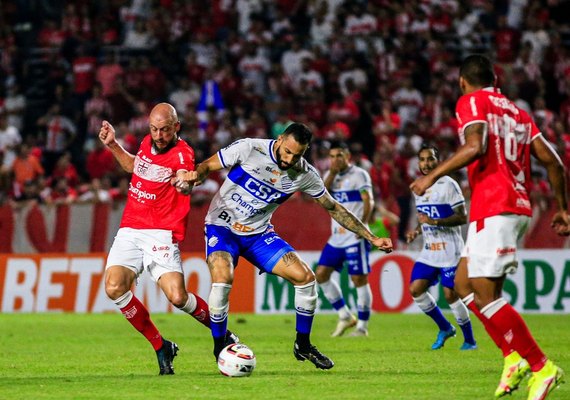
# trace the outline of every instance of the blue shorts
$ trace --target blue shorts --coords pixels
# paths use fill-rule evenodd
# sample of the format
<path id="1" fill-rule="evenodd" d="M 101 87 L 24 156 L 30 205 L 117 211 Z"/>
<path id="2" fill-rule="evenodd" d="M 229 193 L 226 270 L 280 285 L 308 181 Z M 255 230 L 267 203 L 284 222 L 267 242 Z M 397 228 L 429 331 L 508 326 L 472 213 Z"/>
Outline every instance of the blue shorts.
<path id="1" fill-rule="evenodd" d="M 430 266 L 420 262 L 416 262 L 413 268 L 410 281 L 412 282 L 419 279 L 424 279 L 429 281 L 429 285 L 433 286 L 437 284 L 440 279 L 442 286 L 452 289 L 454 288 L 454 280 L 457 268 L 458 267 L 439 268 Z"/>
<path id="2" fill-rule="evenodd" d="M 326 244 L 321 254 L 318 265 L 333 268 L 340 273 L 346 261 L 348 273 L 350 275 L 366 275 L 370 273 L 369 253 L 371 248 L 369 242 L 365 240 L 361 240 L 356 244 L 343 248 L 339 248 Z"/>
<path id="3" fill-rule="evenodd" d="M 242 256 L 256 267 L 264 272 L 270 273 L 281 257 L 287 253 L 295 251 L 291 246 L 277 235 L 270 225 L 266 231 L 260 234 L 246 235 L 238 235 L 231 232 L 231 230 L 225 227 L 213 225 L 205 225 L 206 254 L 208 257 L 212 252 L 221 251 L 228 252 L 233 258 L 234 267 L 236 267 L 239 257 Z"/>

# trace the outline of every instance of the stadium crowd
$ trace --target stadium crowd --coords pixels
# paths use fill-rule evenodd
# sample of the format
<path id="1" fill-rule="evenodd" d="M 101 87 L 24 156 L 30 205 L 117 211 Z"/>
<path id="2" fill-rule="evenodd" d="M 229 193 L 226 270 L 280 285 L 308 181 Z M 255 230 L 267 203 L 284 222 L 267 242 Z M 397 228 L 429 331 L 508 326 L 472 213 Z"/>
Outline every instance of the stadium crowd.
<path id="1" fill-rule="evenodd" d="M 166 100 L 176 107 L 182 123 L 181 136 L 195 149 L 197 162 L 240 137 L 277 137 L 291 120 L 308 124 L 316 135 L 308 158 L 322 172 L 329 168 L 328 145 L 333 138 L 349 141 L 354 163 L 370 171 L 376 196 L 383 206 L 399 215 L 398 238 L 404 241 L 411 213 L 411 193 L 408 186 L 418 173 L 416 154 L 425 140 L 436 143 L 444 160 L 457 146 L 455 103 L 458 97 L 458 66 L 463 57 L 474 52 L 489 54 L 497 64 L 498 86 L 521 107 L 528 110 L 568 165 L 570 158 L 570 20 L 570 0 L 414 0 L 403 2 L 384 0 L 130 0 L 35 2 L 18 0 L 1 3 L 0 62 L 0 190 L 2 201 L 17 207 L 30 201 L 49 204 L 120 201 L 128 194 L 128 180 L 115 163 L 112 155 L 96 138 L 103 119 L 114 123 L 124 147 L 134 153 L 142 137 L 148 133 L 148 113 L 155 103 Z M 550 190 L 539 168 L 532 176 L 536 206 L 548 208 Z M 223 177 L 215 177 L 197 189 L 192 201 L 201 202 L 216 191 Z"/>

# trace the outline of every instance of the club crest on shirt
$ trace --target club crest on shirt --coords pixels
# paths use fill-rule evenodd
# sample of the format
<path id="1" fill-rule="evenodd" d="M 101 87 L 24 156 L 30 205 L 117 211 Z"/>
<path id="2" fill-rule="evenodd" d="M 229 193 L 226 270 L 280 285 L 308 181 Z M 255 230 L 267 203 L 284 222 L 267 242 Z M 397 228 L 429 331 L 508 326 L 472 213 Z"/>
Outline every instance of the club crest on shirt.
<path id="1" fill-rule="evenodd" d="M 284 190 L 288 190 L 292 188 L 293 183 L 291 179 L 286 175 L 281 178 L 281 185 Z"/>

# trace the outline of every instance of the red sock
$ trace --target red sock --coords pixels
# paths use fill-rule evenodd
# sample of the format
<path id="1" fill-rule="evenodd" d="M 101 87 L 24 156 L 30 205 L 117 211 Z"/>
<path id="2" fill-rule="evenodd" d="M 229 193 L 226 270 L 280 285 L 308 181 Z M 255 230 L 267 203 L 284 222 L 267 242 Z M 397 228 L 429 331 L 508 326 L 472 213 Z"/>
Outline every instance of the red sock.
<path id="1" fill-rule="evenodd" d="M 142 333 L 151 344 L 155 350 L 159 350 L 162 346 L 162 337 L 150 318 L 148 311 L 144 305 L 134 296 L 133 296 L 129 303 L 124 307 L 120 309 L 123 314 L 126 318 L 138 331 Z"/>
<path id="2" fill-rule="evenodd" d="M 483 325 L 486 331 L 490 337 L 496 345 L 502 352 L 504 358 L 510 354 L 514 351 L 511 347 L 503 338 L 501 334 L 488 318 L 481 314 L 474 301 L 471 301 L 467 306 L 472 313 L 476 315 Z"/>
<path id="3" fill-rule="evenodd" d="M 530 332 L 525 322 L 519 314 L 509 303 L 505 303 L 491 316 L 490 320 L 498 331 L 501 332 L 505 342 L 509 343 L 512 348 L 518 352 L 521 357 L 527 360 L 533 372 L 540 370 L 544 365 L 547 359 Z"/>
<path id="4" fill-rule="evenodd" d="M 197 303 L 196 308 L 192 313 L 192 316 L 198 321 L 210 329 L 210 317 L 208 304 L 202 298 L 195 294 L 194 294 Z"/>

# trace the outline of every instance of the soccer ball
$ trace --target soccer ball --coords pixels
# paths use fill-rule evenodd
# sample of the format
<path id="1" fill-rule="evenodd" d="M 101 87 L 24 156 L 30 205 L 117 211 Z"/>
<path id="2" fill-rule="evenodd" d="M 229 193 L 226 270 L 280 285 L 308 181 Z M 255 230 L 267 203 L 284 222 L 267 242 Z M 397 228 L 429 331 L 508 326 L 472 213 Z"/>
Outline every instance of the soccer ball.
<path id="1" fill-rule="evenodd" d="M 256 365 L 256 358 L 252 350 L 244 344 L 237 343 L 226 346 L 220 353 L 218 359 L 218 366 L 219 370 L 223 375 L 231 377 L 242 377 L 251 375 Z"/>

